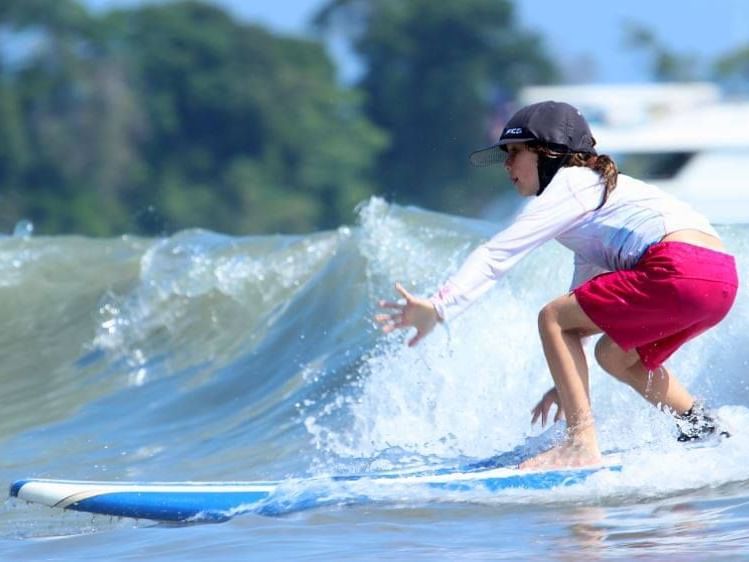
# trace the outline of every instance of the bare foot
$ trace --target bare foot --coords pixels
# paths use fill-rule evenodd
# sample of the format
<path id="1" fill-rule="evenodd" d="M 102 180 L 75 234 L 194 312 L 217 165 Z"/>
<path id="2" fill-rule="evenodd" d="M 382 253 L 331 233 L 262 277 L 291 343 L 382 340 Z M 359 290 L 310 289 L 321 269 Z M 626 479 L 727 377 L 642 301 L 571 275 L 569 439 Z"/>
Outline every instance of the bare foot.
<path id="1" fill-rule="evenodd" d="M 563 468 L 582 467 L 599 465 L 602 460 L 600 453 L 597 446 L 584 445 L 571 442 L 567 442 L 520 463 L 519 468 L 524 469 L 551 468 Z"/>

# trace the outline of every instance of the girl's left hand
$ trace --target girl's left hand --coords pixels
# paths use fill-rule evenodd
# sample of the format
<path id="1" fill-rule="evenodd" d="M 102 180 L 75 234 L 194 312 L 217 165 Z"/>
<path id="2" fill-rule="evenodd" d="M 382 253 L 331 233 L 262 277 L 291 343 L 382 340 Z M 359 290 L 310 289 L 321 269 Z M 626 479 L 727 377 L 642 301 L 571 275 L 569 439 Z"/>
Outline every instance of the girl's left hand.
<path id="1" fill-rule="evenodd" d="M 559 404 L 559 400 L 556 387 L 553 387 L 544 394 L 542 398 L 532 410 L 532 419 L 531 423 L 534 425 L 540 416 L 542 428 L 546 426 L 547 421 L 550 410 L 553 405 L 556 405 L 557 409 L 554 418 L 554 422 L 561 420 L 564 416 L 564 412 Z"/>

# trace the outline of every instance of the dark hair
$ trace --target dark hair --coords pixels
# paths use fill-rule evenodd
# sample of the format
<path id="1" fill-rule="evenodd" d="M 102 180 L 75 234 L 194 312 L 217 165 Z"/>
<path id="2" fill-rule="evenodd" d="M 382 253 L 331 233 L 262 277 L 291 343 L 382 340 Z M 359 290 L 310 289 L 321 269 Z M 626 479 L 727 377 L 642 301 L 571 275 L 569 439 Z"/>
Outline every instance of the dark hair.
<path id="1" fill-rule="evenodd" d="M 606 202 L 610 193 L 617 187 L 618 169 L 613 159 L 609 155 L 603 154 L 598 155 L 584 152 L 575 152 L 566 154 L 550 147 L 535 143 L 529 143 L 529 148 L 534 151 L 553 158 L 565 158 L 561 167 L 587 167 L 598 173 L 602 180 L 604 185 L 604 189 L 601 201 L 596 210 L 600 209 Z"/>

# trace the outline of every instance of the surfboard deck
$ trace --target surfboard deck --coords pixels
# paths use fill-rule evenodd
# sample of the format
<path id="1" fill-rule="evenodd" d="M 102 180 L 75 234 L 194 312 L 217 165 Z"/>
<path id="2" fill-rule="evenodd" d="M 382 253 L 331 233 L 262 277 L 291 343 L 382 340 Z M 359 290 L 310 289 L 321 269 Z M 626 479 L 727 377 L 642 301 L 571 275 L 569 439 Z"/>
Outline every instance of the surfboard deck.
<path id="1" fill-rule="evenodd" d="M 24 479 L 11 483 L 9 496 L 51 507 L 105 515 L 168 522 L 224 521 L 238 514 L 252 512 L 267 515 L 276 515 L 332 503 L 363 503 L 387 497 L 387 490 L 398 490 L 400 498 L 405 490 L 438 490 L 458 494 L 462 492 L 494 493 L 509 489 L 545 490 L 582 483 L 590 476 L 603 470 L 620 471 L 620 465 L 607 465 L 602 467 L 555 470 L 521 470 L 508 467 L 430 470 L 334 476 L 272 482 L 103 482 L 41 479 Z"/>

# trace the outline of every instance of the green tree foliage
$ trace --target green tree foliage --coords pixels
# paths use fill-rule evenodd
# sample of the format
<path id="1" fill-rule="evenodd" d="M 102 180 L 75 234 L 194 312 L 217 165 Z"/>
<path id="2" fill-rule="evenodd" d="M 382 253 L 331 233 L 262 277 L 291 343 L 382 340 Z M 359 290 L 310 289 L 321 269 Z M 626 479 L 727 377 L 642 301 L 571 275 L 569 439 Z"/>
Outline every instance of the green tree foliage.
<path id="1" fill-rule="evenodd" d="M 716 60 L 713 66 L 713 72 L 717 79 L 733 86 L 731 89 L 737 89 L 745 93 L 749 93 L 749 42 L 747 44 L 723 55 Z"/>
<path id="2" fill-rule="evenodd" d="M 554 67 L 544 54 L 542 42 L 537 36 L 519 29 L 511 2 L 500 0 L 462 0 L 458 2 L 437 2 L 429 0 L 330 0 L 317 15 L 316 23 L 326 33 L 346 32 L 363 64 L 364 72 L 359 85 L 367 95 L 366 113 L 374 123 L 388 131 L 393 141 L 379 160 L 378 180 L 385 190 L 395 194 L 397 199 L 451 212 L 473 212 L 490 197 L 496 196 L 496 182 L 503 176 L 483 170 L 478 174 L 469 169 L 467 155 L 487 142 L 496 140 L 496 127 L 490 138 L 491 119 L 522 85 L 548 83 L 557 77 Z"/>
<path id="3" fill-rule="evenodd" d="M 233 233 L 296 232 L 331 227 L 351 220 L 354 205 L 376 190 L 371 178 L 376 155 L 386 146 L 386 135 L 363 117 L 359 96 L 338 86 L 332 64 L 319 42 L 275 36 L 257 26 L 239 23 L 216 7 L 200 2 L 180 2 L 140 7 L 92 17 L 74 0 L 5 0 L 0 9 L 0 28 L 16 43 L 30 33 L 35 47 L 17 61 L 4 48 L 0 79 L 0 181 L 5 207 L 2 217 L 6 231 L 10 208 L 17 218 L 30 218 L 42 233 L 76 232 L 103 235 L 125 232 L 154 233 L 188 227 L 204 227 Z"/>
<path id="4" fill-rule="evenodd" d="M 0 20 L 8 37 L 4 54 L 7 59 L 19 37 L 31 45 L 28 52 L 3 65 L 1 78 L 3 86 L 3 118 L 0 122 L 0 136 L 9 143 L 5 146 L 14 154 L 11 165 L 0 168 L 0 180 L 4 194 L 3 219 L 30 217 L 45 231 L 54 232 L 74 230 L 79 226 L 89 233 L 105 234 L 124 211 L 108 195 L 111 181 L 102 175 L 118 155 L 108 150 L 101 137 L 117 117 L 108 107 L 113 94 L 109 78 L 116 75 L 117 66 L 90 53 L 94 44 L 91 37 L 92 21 L 81 7 L 73 2 L 63 0 L 58 2 L 7 0 L 0 11 Z"/>
<path id="5" fill-rule="evenodd" d="M 627 46 L 643 52 L 647 58 L 652 79 L 659 82 L 669 81 L 680 82 L 712 79 L 722 85 L 724 91 L 745 94 L 749 91 L 749 43 L 726 53 L 710 61 L 699 61 L 695 56 L 676 52 L 667 48 L 654 32 L 641 24 L 634 22 L 627 22 L 624 28 L 624 41 Z"/>
<path id="6" fill-rule="evenodd" d="M 627 22 L 624 26 L 624 44 L 628 47 L 644 52 L 649 60 L 650 71 L 653 80 L 660 82 L 678 82 L 693 81 L 697 79 L 699 70 L 696 58 L 687 54 L 677 53 L 667 48 L 651 30 L 636 22 Z"/>

